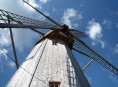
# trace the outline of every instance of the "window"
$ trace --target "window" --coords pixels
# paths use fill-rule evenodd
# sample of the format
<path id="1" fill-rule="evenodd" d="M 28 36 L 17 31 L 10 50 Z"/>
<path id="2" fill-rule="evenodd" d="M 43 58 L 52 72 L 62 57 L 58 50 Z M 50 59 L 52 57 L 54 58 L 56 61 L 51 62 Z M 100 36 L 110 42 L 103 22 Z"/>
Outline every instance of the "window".
<path id="1" fill-rule="evenodd" d="M 57 45 L 57 43 L 54 39 L 52 42 L 52 45 Z"/>
<path id="2" fill-rule="evenodd" d="M 50 81 L 49 83 L 49 87 L 60 87 L 60 82 L 58 81 Z"/>

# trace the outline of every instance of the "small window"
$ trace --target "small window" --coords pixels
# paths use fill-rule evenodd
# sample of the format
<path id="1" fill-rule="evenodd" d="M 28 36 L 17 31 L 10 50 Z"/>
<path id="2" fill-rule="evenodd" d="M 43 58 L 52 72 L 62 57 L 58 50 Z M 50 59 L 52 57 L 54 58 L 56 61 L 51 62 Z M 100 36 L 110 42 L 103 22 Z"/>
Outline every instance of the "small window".
<path id="1" fill-rule="evenodd" d="M 60 87 L 60 82 L 58 81 L 50 81 L 49 83 L 49 87 Z"/>
<path id="2" fill-rule="evenodd" d="M 57 45 L 57 43 L 54 39 L 52 42 L 52 45 Z"/>

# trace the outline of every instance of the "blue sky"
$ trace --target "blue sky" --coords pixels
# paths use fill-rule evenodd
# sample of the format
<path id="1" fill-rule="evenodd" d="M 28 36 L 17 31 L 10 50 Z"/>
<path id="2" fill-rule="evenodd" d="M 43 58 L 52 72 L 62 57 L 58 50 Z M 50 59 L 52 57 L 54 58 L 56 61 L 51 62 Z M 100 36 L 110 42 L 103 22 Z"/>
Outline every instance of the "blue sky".
<path id="1" fill-rule="evenodd" d="M 36 7 L 59 22 L 61 24 L 67 24 L 69 27 L 74 28 L 86 33 L 90 37 L 84 38 L 81 39 L 84 41 L 92 48 L 115 66 L 118 67 L 118 41 L 117 37 L 118 31 L 118 0 L 29 0 L 29 3 Z M 118 87 L 118 76 L 115 75 L 110 72 L 96 62 L 93 62 L 84 72 L 92 87 Z M 17 30 L 13 29 L 13 31 L 16 47 L 19 63 L 21 64 L 28 54 L 32 49 L 34 46 L 36 42 L 40 37 L 41 36 L 29 30 L 23 30 L 21 29 Z M 36 12 L 31 8 L 22 2 L 22 0 L 1 0 L 0 3 L 0 9 L 7 10 L 7 11 L 22 15 L 28 17 L 36 19 L 48 21 L 43 17 Z M 2 50 L 0 50 L 0 87 L 4 87 L 10 79 L 15 72 L 16 70 L 15 64 L 8 58 Z M 8 29 L 3 29 L 5 30 L 0 30 L 0 47 L 4 48 L 5 51 L 12 57 L 13 57 L 13 55 L 10 38 L 9 37 L 9 33 Z M 73 51 L 74 54 L 78 61 L 82 68 L 90 59 L 84 56 Z"/>

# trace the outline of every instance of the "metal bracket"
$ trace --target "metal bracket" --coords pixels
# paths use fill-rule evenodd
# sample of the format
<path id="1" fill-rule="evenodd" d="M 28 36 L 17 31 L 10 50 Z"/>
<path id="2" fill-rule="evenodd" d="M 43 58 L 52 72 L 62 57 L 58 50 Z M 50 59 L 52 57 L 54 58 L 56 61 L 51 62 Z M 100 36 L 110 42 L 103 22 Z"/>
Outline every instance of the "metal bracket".
<path id="1" fill-rule="evenodd" d="M 88 62 L 82 69 L 83 72 L 95 59 L 90 59 L 92 60 Z"/>

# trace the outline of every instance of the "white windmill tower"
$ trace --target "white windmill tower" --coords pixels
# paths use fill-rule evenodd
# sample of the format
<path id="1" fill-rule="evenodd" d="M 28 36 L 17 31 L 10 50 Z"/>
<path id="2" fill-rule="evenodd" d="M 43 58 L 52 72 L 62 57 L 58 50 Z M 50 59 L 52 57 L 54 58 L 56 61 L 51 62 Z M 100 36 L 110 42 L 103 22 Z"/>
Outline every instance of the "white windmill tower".
<path id="1" fill-rule="evenodd" d="M 44 35 L 37 43 L 36 45 L 23 63 L 19 68 L 8 84 L 7 87 L 90 87 L 90 86 L 78 64 L 76 60 L 71 52 L 71 48 L 73 43 L 71 39 L 63 33 L 58 31 L 50 31 Z"/>
<path id="2" fill-rule="evenodd" d="M 81 36 L 85 36 L 84 35 L 82 32 L 72 29 L 69 28 L 65 25 L 61 25 L 32 6 L 28 3 L 24 1 L 26 3 L 32 7 L 37 11 L 54 23 L 58 26 L 55 26 L 46 22 L 32 19 L 15 14 L 2 10 L 0 10 L 1 14 L 0 16 L 2 21 L 2 23 L 0 23 L 0 28 L 9 28 L 10 30 L 11 38 L 14 52 L 15 58 L 15 62 L 17 66 L 18 69 L 14 75 L 6 86 L 7 87 L 90 87 L 90 85 L 88 82 L 88 81 L 83 73 L 83 70 L 94 60 L 96 61 L 115 74 L 118 75 L 118 69 L 111 64 L 97 53 L 85 44 L 80 38 Z M 43 35 L 41 39 L 38 41 L 33 49 L 25 60 L 21 66 L 19 66 L 17 59 L 13 37 L 11 28 L 29 28 L 34 31 L 38 33 Z M 71 50 L 74 50 L 92 59 L 82 70 L 72 53 Z M 50 29 L 50 31 L 45 34 L 44 34 L 37 30 L 35 29 Z M 76 36 L 76 34 L 79 34 L 79 37 Z"/>

